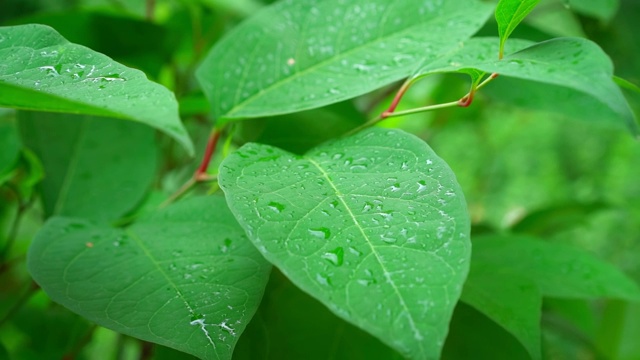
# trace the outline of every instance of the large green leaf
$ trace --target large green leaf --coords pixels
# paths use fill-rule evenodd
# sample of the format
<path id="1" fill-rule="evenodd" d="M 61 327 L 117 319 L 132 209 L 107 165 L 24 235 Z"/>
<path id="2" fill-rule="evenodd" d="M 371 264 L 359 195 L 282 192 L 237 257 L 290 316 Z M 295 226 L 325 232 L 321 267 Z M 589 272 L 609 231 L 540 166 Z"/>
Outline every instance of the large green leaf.
<path id="1" fill-rule="evenodd" d="M 475 0 L 422 1 L 354 0 L 285 0 L 267 8 L 232 31 L 212 49 L 197 72 L 198 78 L 213 107 L 214 116 L 224 122 L 232 119 L 288 113 L 326 105 L 360 95 L 410 75 L 418 63 L 434 59 L 468 38 L 482 26 L 491 12 L 492 6 Z"/>
<path id="2" fill-rule="evenodd" d="M 499 46 L 499 57 L 502 58 L 504 51 L 504 46 L 506 41 L 513 31 L 522 20 L 533 10 L 540 0 L 500 0 L 495 11 L 495 16 L 498 26 L 498 30 L 500 39 Z"/>
<path id="3" fill-rule="evenodd" d="M 528 278 L 537 284 L 543 295 L 567 298 L 616 298 L 636 301 L 640 300 L 640 288 L 630 279 L 613 266 L 588 253 L 564 244 L 547 242 L 526 236 L 484 236 L 474 238 L 474 261 L 483 266 L 488 266 L 493 268 L 495 272 L 506 271 Z"/>
<path id="4" fill-rule="evenodd" d="M 536 283 L 531 280 L 509 271 L 498 271 L 487 263 L 475 262 L 475 255 L 472 259 L 470 272 L 462 293 L 461 300 L 470 305 L 501 326 L 521 342 L 533 359 L 541 359 L 541 343 L 540 322 L 542 302 L 542 297 Z"/>
<path id="5" fill-rule="evenodd" d="M 469 73 L 473 70 L 498 73 L 502 76 L 512 77 L 551 85 L 548 102 L 556 102 L 559 109 L 566 108 L 566 101 L 571 101 L 571 108 L 584 106 L 610 114 L 605 119 L 614 118 L 625 123 L 635 136 L 640 134 L 634 115 L 620 89 L 613 80 L 613 66 L 608 56 L 594 43 L 586 39 L 574 38 L 557 38 L 521 49 L 529 43 L 521 40 L 513 43 L 513 48 L 522 50 L 509 54 L 502 60 L 496 60 L 492 55 L 499 45 L 497 38 L 474 38 L 461 45 L 457 51 L 432 63 L 426 64 L 417 71 L 415 77 L 427 76 L 434 73 L 451 72 Z M 544 90 L 539 90 L 532 99 L 544 94 Z M 526 99 L 527 93 L 521 92 Z M 553 95 L 560 95 L 558 100 Z"/>
<path id="6" fill-rule="evenodd" d="M 0 99 L 0 106 L 31 110 L 59 112 L 104 116 L 141 122 L 158 129 L 173 137 L 192 153 L 193 147 L 190 139 L 179 119 L 177 103 L 173 94 L 165 88 L 148 80 L 142 72 L 124 66 L 103 55 L 85 47 L 69 42 L 48 26 L 32 24 L 0 28 L 0 89 L 4 95 Z"/>
<path id="7" fill-rule="evenodd" d="M 214 196 L 195 198 L 174 205 L 126 229 L 119 229 L 97 226 L 83 220 L 59 217 L 50 219 L 36 237 L 28 255 L 28 266 L 33 277 L 52 299 L 92 321 L 116 331 L 177 349 L 205 359 L 230 359 L 235 343 L 258 307 L 268 276 L 270 267 L 248 240 L 228 209 L 223 198 Z"/>
<path id="8" fill-rule="evenodd" d="M 156 173 L 157 149 L 153 130 L 143 125 L 131 122 L 97 118 L 89 116 L 22 111 L 18 113 L 19 123 L 23 143 L 39 157 L 44 168 L 45 177 L 41 185 L 41 195 L 46 216 L 58 215 L 83 218 L 99 222 L 113 221 L 124 215 L 140 202 L 152 183 Z"/>
<path id="9" fill-rule="evenodd" d="M 419 359 L 438 358 L 448 327 L 448 321 L 459 296 L 468 270 L 470 251 L 469 220 L 463 195 L 450 169 L 422 140 L 401 131 L 375 128 L 316 148 L 301 157 L 270 146 L 250 143 L 229 156 L 221 165 L 219 180 L 232 210 L 250 238 L 262 253 L 299 287 L 321 301 L 339 316 L 371 333 L 406 356 Z"/>

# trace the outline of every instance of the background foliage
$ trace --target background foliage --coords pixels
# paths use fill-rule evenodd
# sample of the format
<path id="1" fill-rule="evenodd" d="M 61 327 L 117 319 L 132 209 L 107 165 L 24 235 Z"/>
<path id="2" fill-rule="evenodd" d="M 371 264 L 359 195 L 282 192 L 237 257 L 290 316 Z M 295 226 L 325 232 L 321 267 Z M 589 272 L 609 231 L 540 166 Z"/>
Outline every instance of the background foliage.
<path id="1" fill-rule="evenodd" d="M 490 4 L 478 2 L 444 8 L 442 18 L 420 18 L 413 0 L 379 11 L 388 1 L 356 1 L 367 21 L 337 13 L 284 1 L 260 13 L 272 1 L 184 0 L 147 1 L 65 0 L 3 0 L 0 9 L 0 70 L 0 112 L 0 359 L 96 358 L 147 359 L 230 358 L 244 359 L 419 358 L 441 356 L 446 359 L 594 359 L 638 359 L 640 330 L 640 181 L 640 145 L 630 134 L 638 128 L 625 102 L 638 114 L 640 95 L 630 85 L 619 91 L 611 74 L 640 85 L 638 1 L 504 1 L 521 7 L 500 10 L 497 24 Z M 363 229 L 347 247 L 336 241 L 322 217 L 336 206 L 312 208 L 337 187 L 360 189 L 364 185 L 392 200 L 395 189 L 410 183 L 418 192 L 427 167 L 387 176 L 404 163 L 402 154 L 371 164 L 357 161 L 362 141 L 358 137 L 314 147 L 354 129 L 388 108 L 401 79 L 411 76 L 416 80 L 398 107 L 399 111 L 457 99 L 469 90 L 468 79 L 493 70 L 504 74 L 478 92 L 472 105 L 386 119 L 381 125 L 402 138 L 402 146 L 433 157 L 447 187 L 452 169 L 470 214 L 472 255 L 462 246 L 439 255 L 466 261 L 455 272 L 460 279 L 470 269 L 465 287 L 446 290 L 462 300 L 433 305 L 450 324 L 435 318 L 431 337 L 445 342 L 427 350 L 415 344 L 423 322 L 403 336 L 406 326 L 360 315 L 340 293 L 341 270 L 365 251 L 389 256 L 399 263 L 422 265 L 434 274 L 442 273 L 417 251 L 414 259 L 396 258 L 383 245 L 364 250 L 368 233 Z M 174 205 L 157 210 L 193 173 L 209 139 L 213 117 L 230 124 L 208 169 L 213 176 L 220 166 L 220 182 L 206 181 Z M 260 239 L 278 237 L 281 229 L 268 224 L 309 218 L 308 239 L 328 240 L 325 248 L 292 249 L 277 243 L 260 244 Z M 511 53 L 534 42 L 568 36 L 580 38 L 555 40 L 559 59 L 567 49 L 586 52 L 586 62 L 536 68 L 538 53 Z M 294 163 L 328 170 L 327 176 L 372 167 L 378 172 L 297 190 L 291 180 L 308 176 L 306 169 L 274 171 Z M 389 208 L 344 197 L 363 209 L 362 221 L 389 221 L 389 228 L 373 233 L 389 245 L 403 229 Z M 276 25 L 287 22 L 312 29 L 302 38 L 315 53 L 289 55 L 286 48 L 275 47 L 287 32 Z M 363 269 L 357 282 L 348 285 L 360 300 L 371 294 L 356 287 L 388 276 L 383 266 L 376 275 Z M 399 296 L 383 304 L 391 311 L 414 299 L 410 279 L 394 289 Z M 339 23 L 346 40 L 335 44 L 321 40 Z M 495 36 L 511 33 L 506 45 L 505 62 L 494 61 L 501 43 Z M 329 14 L 312 18 L 314 23 L 296 23 L 295 13 Z M 411 204 L 420 208 L 443 199 L 414 197 Z M 350 216 L 336 211 L 330 224 L 348 223 Z M 521 25 L 520 9 L 536 5 Z M 8 26 L 43 23 L 24 28 L 17 36 Z M 317 263 L 302 262 L 313 251 L 319 254 Z M 377 129 L 365 134 L 381 138 L 389 130 Z M 241 178 L 247 167 L 261 180 Z M 465 223 L 454 204 L 448 214 Z M 260 216 L 246 199 L 259 201 Z M 427 221 L 447 223 L 433 213 Z M 315 147 L 303 161 L 297 156 Z M 1 51 L 19 44 L 21 51 Z M 282 256 L 283 248 L 299 256 Z M 436 25 L 442 32 L 423 31 Z M 229 194 L 224 202 L 219 185 Z M 48 66 L 53 58 L 62 66 Z"/>

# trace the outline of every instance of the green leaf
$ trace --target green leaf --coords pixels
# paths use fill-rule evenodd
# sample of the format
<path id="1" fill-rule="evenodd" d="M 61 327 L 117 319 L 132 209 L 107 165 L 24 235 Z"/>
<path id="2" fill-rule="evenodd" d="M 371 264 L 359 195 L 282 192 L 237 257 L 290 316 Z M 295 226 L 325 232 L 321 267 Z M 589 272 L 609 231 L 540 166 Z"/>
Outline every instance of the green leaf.
<path id="1" fill-rule="evenodd" d="M 598 18 L 604 21 L 610 21 L 615 15 L 620 5 L 619 0 L 566 0 L 569 4 L 570 8 L 581 13 Z"/>
<path id="2" fill-rule="evenodd" d="M 551 98 L 555 92 L 548 93 L 549 102 L 556 102 L 559 109 L 567 107 L 562 101 L 577 96 L 570 108 L 577 106 L 583 106 L 581 101 L 586 101 L 586 106 L 592 109 L 599 109 L 601 113 L 605 112 L 624 122 L 634 135 L 639 136 L 640 132 L 633 113 L 620 89 L 613 80 L 613 65 L 607 55 L 594 43 L 586 39 L 572 38 L 558 38 L 536 44 L 506 56 L 503 60 L 493 60 L 491 55 L 499 42 L 494 38 L 475 38 L 468 41 L 455 52 L 431 64 L 427 64 L 415 73 L 416 78 L 438 72 L 465 72 L 472 69 L 498 73 L 502 76 L 534 81 L 562 89 L 557 91 L 558 99 Z M 513 44 L 515 49 L 520 48 L 528 42 L 518 41 Z M 537 95 L 543 95 L 545 91 L 541 90 Z M 527 94 L 519 91 L 522 95 L 526 98 Z M 597 103 L 590 106 L 590 102 Z"/>
<path id="3" fill-rule="evenodd" d="M 213 107 L 214 116 L 222 122 L 243 118 L 282 114 L 318 107 L 358 96 L 408 76 L 419 62 L 432 60 L 445 53 L 459 42 L 467 39 L 482 26 L 491 12 L 492 6 L 475 0 L 419 1 L 356 0 L 352 1 L 332 0 L 285 0 L 265 9 L 232 31 L 212 49 L 198 70 L 197 77 Z"/>
<path id="4" fill-rule="evenodd" d="M 45 177 L 41 185 L 41 195 L 46 216 L 58 215 L 76 217 L 102 222 L 113 221 L 124 215 L 140 202 L 152 183 L 156 173 L 157 149 L 153 130 L 143 125 L 131 122 L 97 118 L 89 116 L 20 111 L 18 117 L 20 130 L 23 143 L 39 157 L 44 169 Z"/>
<path id="5" fill-rule="evenodd" d="M 475 253 L 472 259 L 470 272 L 462 293 L 461 300 L 470 305 L 501 326 L 521 342 L 533 359 L 541 359 L 541 342 L 540 324 L 542 301 L 542 297 L 536 283 L 520 275 L 507 271 L 498 271 L 487 263 L 475 262 Z"/>
<path id="6" fill-rule="evenodd" d="M 52 299 L 94 322 L 122 333 L 170 347 L 207 359 L 230 359 L 235 343 L 258 307 L 271 268 L 250 243 L 227 209 L 223 197 L 200 197 L 176 204 L 126 229 L 117 229 L 92 225 L 84 220 L 58 217 L 50 219 L 36 237 L 28 255 L 28 266 L 33 277 Z"/>
<path id="7" fill-rule="evenodd" d="M 30 110 L 73 113 L 109 117 L 137 121 L 159 129 L 177 140 L 192 154 L 193 145 L 179 119 L 177 102 L 173 94 L 165 88 L 148 80 L 142 72 L 124 66 L 101 54 L 79 45 L 70 43 L 48 26 L 33 24 L 0 28 L 0 58 L 4 59 L 0 67 L 0 90 L 4 93 L 0 100 L 0 106 Z"/>
<path id="8" fill-rule="evenodd" d="M 4 117 L 0 116 L 0 186 L 5 179 L 5 175 L 11 171 L 18 159 L 20 152 L 20 144 L 17 130 L 14 122 Z"/>
<path id="9" fill-rule="evenodd" d="M 495 16 L 498 26 L 498 31 L 500 39 L 499 52 L 499 58 L 502 58 L 504 53 L 504 46 L 507 39 L 518 25 L 535 7 L 539 2 L 539 0 L 500 0 L 495 11 Z"/>
<path id="10" fill-rule="evenodd" d="M 475 238 L 473 243 L 474 251 L 474 261 L 485 266 L 492 267 L 495 272 L 508 271 L 527 278 L 535 282 L 540 289 L 543 295 L 556 297 L 571 298 L 615 298 L 636 301 L 640 301 L 640 290 L 634 282 L 614 266 L 604 262 L 588 253 L 564 244 L 547 242 L 526 236 L 485 236 Z"/>
<path id="11" fill-rule="evenodd" d="M 407 357 L 421 359 L 438 358 L 448 329 L 448 322 L 467 274 L 470 254 L 469 220 L 463 195 L 450 169 L 422 140 L 401 131 L 376 128 L 317 147 L 301 157 L 267 145 L 247 144 L 225 159 L 221 165 L 219 179 L 230 207 L 256 247 L 296 285 L 322 302 L 340 317 L 364 329 Z"/>
<path id="12" fill-rule="evenodd" d="M 278 272 L 274 271 L 271 275 L 269 283 L 259 309 L 236 346 L 234 360 L 247 360 L 272 359 L 285 360 L 289 359 L 322 360 L 383 359 L 388 360 L 404 358 L 369 334 L 337 317 L 318 301 L 299 289 Z"/>

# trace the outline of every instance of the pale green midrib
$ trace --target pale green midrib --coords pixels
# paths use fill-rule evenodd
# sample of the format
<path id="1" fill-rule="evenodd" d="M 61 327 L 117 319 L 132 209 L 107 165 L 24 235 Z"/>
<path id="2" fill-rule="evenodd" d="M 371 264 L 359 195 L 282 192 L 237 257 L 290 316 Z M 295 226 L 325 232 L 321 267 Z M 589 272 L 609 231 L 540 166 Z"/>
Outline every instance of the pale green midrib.
<path id="1" fill-rule="evenodd" d="M 329 58 L 292 75 L 272 84 L 265 88 L 261 89 L 222 115 L 221 118 L 232 118 L 232 115 L 240 111 L 261 96 L 263 96 L 267 93 L 274 91 L 288 83 L 304 76 L 308 73 L 312 72 L 318 69 L 343 59 L 348 56 L 361 50 L 376 44 L 407 33 L 413 33 L 416 28 L 424 27 L 425 23 L 417 23 L 419 24 L 414 24 L 407 28 L 389 34 L 385 37 L 380 37 L 372 41 L 350 49 L 334 57 Z M 452 17 L 448 17 L 436 17 L 434 22 L 430 23 L 429 25 L 435 26 L 448 20 Z"/>
<path id="2" fill-rule="evenodd" d="M 321 173 L 331 186 L 340 201 L 347 210 L 354 224 L 358 229 L 370 248 L 372 253 L 383 270 L 386 279 L 393 289 L 403 309 L 406 313 L 409 320 L 409 324 L 413 332 L 422 335 L 422 334 L 416 326 L 413 316 L 399 291 L 397 286 L 390 276 L 390 273 L 385 266 L 371 241 L 360 224 L 359 223 L 354 214 L 344 199 L 344 195 L 340 192 L 325 170 L 315 160 L 308 158 L 306 159 L 315 166 Z M 425 354 L 425 350 L 421 341 L 417 341 L 421 354 Z"/>
<path id="3" fill-rule="evenodd" d="M 72 178 L 76 171 L 81 152 L 80 149 L 81 144 L 84 142 L 87 130 L 89 119 L 83 119 L 76 141 L 72 149 L 71 159 L 63 180 L 58 197 L 53 209 L 53 214 L 59 215 L 65 204 L 71 186 Z"/>
<path id="4" fill-rule="evenodd" d="M 142 250 L 147 257 L 156 268 L 157 270 L 174 289 L 187 308 L 188 311 L 192 314 L 196 314 L 196 313 L 180 290 L 175 282 L 173 282 L 166 272 L 161 267 L 158 260 L 154 257 L 138 236 L 138 235 L 129 229 L 125 230 L 125 232 L 127 235 L 131 237 Z M 205 336 L 209 342 L 213 346 L 214 352 L 218 360 L 220 358 L 216 350 L 216 345 L 209 336 Z"/>

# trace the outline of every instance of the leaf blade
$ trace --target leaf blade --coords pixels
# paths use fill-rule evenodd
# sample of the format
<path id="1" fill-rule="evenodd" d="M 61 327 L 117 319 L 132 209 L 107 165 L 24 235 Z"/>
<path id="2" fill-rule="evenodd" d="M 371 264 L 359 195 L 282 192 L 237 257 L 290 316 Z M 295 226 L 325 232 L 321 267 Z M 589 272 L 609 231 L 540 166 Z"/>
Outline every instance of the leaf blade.
<path id="1" fill-rule="evenodd" d="M 233 347 L 258 305 L 271 268 L 247 240 L 227 209 L 223 197 L 202 197 L 176 204 L 124 230 L 98 226 L 82 220 L 57 217 L 50 220 L 36 238 L 28 253 L 28 266 L 31 274 L 53 300 L 97 323 L 123 333 L 177 349 L 205 359 L 230 359 Z"/>
<path id="2" fill-rule="evenodd" d="M 301 157 L 264 145 L 248 144 L 227 158 L 221 165 L 219 180 L 234 214 L 258 249 L 299 287 L 321 301 L 339 316 L 371 333 L 406 356 L 417 358 L 438 358 L 447 330 L 447 325 L 466 274 L 469 260 L 468 232 L 469 220 L 461 191 L 448 167 L 420 140 L 401 131 L 371 129 L 352 137 L 321 146 Z"/>
<path id="3" fill-rule="evenodd" d="M 192 155 L 193 146 L 178 116 L 177 102 L 173 94 L 165 88 L 148 80 L 144 74 L 140 71 L 126 67 L 101 54 L 79 45 L 70 43 L 49 26 L 31 24 L 6 27 L 0 27 L 0 54 L 5 60 L 0 67 L 0 87 L 5 95 L 0 100 L 0 106 L 29 110 L 74 113 L 118 118 L 140 122 L 164 132 L 175 139 Z"/>
<path id="4" fill-rule="evenodd" d="M 324 1 L 311 0 L 297 1 L 288 0 L 269 7 L 234 30 L 211 51 L 197 72 L 197 76 L 213 108 L 214 116 L 223 122 L 245 117 L 275 115 L 314 108 L 354 97 L 410 75 L 420 58 L 432 59 L 472 34 L 485 22 L 493 6 L 474 1 L 450 1 L 439 3 L 428 0 L 421 7 L 408 0 L 389 2 L 381 0 L 344 2 L 336 0 Z M 435 34 L 434 27 L 442 31 Z M 307 84 L 314 84 L 312 90 Z"/>
<path id="5" fill-rule="evenodd" d="M 500 60 L 503 56 L 504 52 L 504 48 L 506 41 L 516 27 L 535 7 L 539 2 L 539 0 L 500 0 L 495 11 L 495 17 L 498 24 L 498 29 L 500 40 L 499 52 L 498 52 Z"/>

